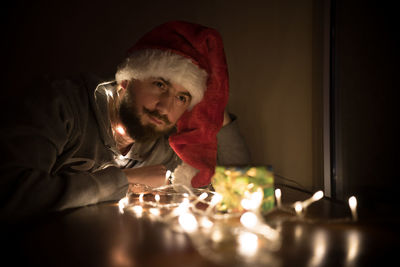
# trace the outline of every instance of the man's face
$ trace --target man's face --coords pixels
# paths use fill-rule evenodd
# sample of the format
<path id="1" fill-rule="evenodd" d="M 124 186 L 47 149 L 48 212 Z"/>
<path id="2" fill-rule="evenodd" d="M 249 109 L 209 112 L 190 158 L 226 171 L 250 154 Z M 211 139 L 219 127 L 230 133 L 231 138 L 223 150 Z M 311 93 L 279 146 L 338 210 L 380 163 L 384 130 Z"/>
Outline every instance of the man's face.
<path id="1" fill-rule="evenodd" d="M 178 120 L 190 105 L 191 97 L 188 91 L 179 85 L 168 81 L 162 78 L 150 78 L 142 80 L 132 80 L 128 82 L 125 89 L 123 89 L 120 95 L 121 99 L 121 103 L 119 109 L 119 116 L 129 135 L 136 141 L 147 141 L 155 139 L 170 132 Z"/>

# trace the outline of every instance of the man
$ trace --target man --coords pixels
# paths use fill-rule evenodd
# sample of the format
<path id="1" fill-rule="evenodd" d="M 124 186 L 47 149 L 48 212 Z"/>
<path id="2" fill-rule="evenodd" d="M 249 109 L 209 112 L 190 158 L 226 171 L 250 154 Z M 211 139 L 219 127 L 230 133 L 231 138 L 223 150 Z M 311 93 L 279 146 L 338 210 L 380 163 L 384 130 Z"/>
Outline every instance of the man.
<path id="1" fill-rule="evenodd" d="M 225 113 L 225 127 L 221 130 L 224 119 L 224 112 L 228 97 L 228 74 L 221 36 L 214 30 L 197 24 L 175 21 L 160 25 L 142 37 L 129 51 L 128 57 L 118 69 L 115 81 L 100 83 L 94 78 L 81 76 L 70 80 L 41 81 L 12 99 L 16 101 L 12 106 L 12 116 L 5 116 L 0 140 L 3 159 L 0 165 L 1 217 L 22 217 L 46 211 L 59 210 L 112 200 L 117 200 L 124 196 L 129 184 L 143 184 L 153 187 L 164 185 L 166 169 L 175 172 L 172 182 L 195 187 L 209 186 L 217 160 L 217 133 L 219 134 L 218 165 L 241 165 L 250 163 L 247 151 L 238 133 L 234 122 L 229 124 L 229 116 Z"/>

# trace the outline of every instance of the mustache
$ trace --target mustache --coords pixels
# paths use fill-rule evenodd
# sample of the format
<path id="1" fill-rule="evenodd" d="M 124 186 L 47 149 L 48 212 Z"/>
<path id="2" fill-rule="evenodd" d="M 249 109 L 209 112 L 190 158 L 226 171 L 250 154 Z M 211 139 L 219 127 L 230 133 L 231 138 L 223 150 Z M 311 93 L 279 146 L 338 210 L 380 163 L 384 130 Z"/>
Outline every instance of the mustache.
<path id="1" fill-rule="evenodd" d="M 157 118 L 157 119 L 161 120 L 167 124 L 168 125 L 172 124 L 171 123 L 166 115 L 164 115 L 160 114 L 157 110 L 152 110 L 154 111 L 145 108 L 144 106 L 143 108 L 143 113 L 148 114 L 146 115 L 150 115 Z"/>

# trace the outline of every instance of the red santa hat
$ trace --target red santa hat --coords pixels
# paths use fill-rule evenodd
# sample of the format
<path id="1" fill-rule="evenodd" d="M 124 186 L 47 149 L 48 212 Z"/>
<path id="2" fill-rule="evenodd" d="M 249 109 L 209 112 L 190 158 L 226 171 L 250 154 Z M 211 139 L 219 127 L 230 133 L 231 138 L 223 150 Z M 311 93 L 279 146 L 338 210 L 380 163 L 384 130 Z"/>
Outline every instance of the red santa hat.
<path id="1" fill-rule="evenodd" d="M 208 185 L 215 170 L 217 153 L 217 134 L 223 124 L 223 114 L 228 100 L 229 90 L 227 65 L 221 36 L 216 30 L 201 25 L 180 21 L 173 21 L 158 26 L 146 34 L 129 50 L 130 54 L 125 63 L 118 71 L 116 75 L 117 81 L 134 78 L 141 79 L 151 77 L 162 77 L 179 84 L 189 91 L 192 96 L 190 107 L 177 122 L 177 132 L 169 137 L 169 143 L 177 155 L 182 159 L 183 163 L 174 170 L 174 183 L 189 185 L 196 187 L 200 187 Z"/>

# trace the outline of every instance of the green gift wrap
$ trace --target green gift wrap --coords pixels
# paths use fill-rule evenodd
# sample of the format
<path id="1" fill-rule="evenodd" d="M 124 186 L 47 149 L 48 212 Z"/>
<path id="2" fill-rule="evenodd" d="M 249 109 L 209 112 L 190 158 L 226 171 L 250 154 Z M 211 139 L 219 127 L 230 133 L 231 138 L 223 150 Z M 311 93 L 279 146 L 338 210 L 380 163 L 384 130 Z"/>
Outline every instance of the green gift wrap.
<path id="1" fill-rule="evenodd" d="M 222 212 L 242 212 L 244 209 L 241 204 L 242 199 L 243 199 L 255 192 L 262 192 L 262 201 L 260 206 L 261 212 L 265 212 L 273 208 L 275 200 L 274 195 L 274 179 L 273 172 L 262 166 L 244 167 L 236 167 L 216 166 L 215 173 L 212 179 L 212 184 L 216 192 L 222 195 L 223 199 L 216 208 Z"/>

